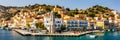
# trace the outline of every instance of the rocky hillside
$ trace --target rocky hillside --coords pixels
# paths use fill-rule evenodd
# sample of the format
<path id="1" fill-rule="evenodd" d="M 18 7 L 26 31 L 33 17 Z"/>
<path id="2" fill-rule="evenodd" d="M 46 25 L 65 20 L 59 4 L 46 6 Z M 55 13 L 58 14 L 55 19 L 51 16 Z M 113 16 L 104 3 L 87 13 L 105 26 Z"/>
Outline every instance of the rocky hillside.
<path id="1" fill-rule="evenodd" d="M 22 12 L 31 12 L 29 11 L 33 12 L 37 12 L 38 15 L 45 14 L 46 12 L 50 12 L 54 7 L 53 5 L 48 5 L 44 4 L 40 5 L 41 4 L 37 4 L 33 5 L 30 5 L 22 7 L 9 7 L 11 6 L 7 7 L 0 5 L 0 20 L 2 18 L 9 19 L 15 15 L 16 14 L 20 12 L 21 10 L 22 9 L 23 9 Z M 68 13 L 67 14 L 67 15 L 72 16 L 76 15 L 77 14 L 85 14 L 89 16 L 94 17 L 94 15 L 100 13 L 104 14 L 107 13 L 111 13 L 112 9 L 110 9 L 110 8 L 98 5 L 94 5 L 96 6 L 93 6 L 85 10 L 80 9 L 80 10 L 76 8 L 77 9 L 72 10 L 68 8 L 64 8 L 70 12 Z M 61 8 L 61 6 L 59 6 L 57 7 Z M 88 14 L 93 14 L 91 15 Z"/>
<path id="2" fill-rule="evenodd" d="M 73 16 L 77 14 L 85 14 L 91 17 L 94 17 L 96 13 L 97 14 L 101 13 L 104 14 L 111 14 L 112 16 L 112 11 L 111 13 L 112 9 L 110 9 L 110 8 L 98 5 L 94 5 L 96 6 L 93 6 L 84 10 L 82 9 L 80 9 L 80 10 L 76 8 L 77 9 L 71 10 L 70 9 L 70 13 L 67 15 Z"/>
<path id="3" fill-rule="evenodd" d="M 7 19 L 13 16 L 19 11 L 21 7 L 7 7 L 0 5 L 0 19 L 3 18 Z"/>
<path id="4" fill-rule="evenodd" d="M 13 7 L 11 6 L 7 7 L 0 5 L 0 20 L 2 18 L 6 19 L 10 19 L 12 17 L 16 14 L 20 12 L 21 10 L 22 9 L 23 9 L 22 12 L 30 12 L 31 11 L 38 12 L 38 14 L 43 14 L 50 11 L 55 7 L 53 6 L 44 4 L 40 5 L 38 4 L 34 4 L 36 5 L 30 5 L 22 7 Z M 39 9 L 42 9 L 40 12 Z"/>

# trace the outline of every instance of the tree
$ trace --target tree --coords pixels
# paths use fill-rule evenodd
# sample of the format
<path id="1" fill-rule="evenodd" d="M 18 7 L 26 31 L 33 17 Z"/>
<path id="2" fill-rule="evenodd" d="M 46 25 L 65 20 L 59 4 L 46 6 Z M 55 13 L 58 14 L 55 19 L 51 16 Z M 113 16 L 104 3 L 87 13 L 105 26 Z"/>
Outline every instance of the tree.
<path id="1" fill-rule="evenodd" d="M 77 7 L 75 10 L 76 11 L 78 11 Z"/>
<path id="2" fill-rule="evenodd" d="M 67 15 L 74 17 L 75 14 L 74 11 L 69 11 L 71 12 Z"/>
<path id="3" fill-rule="evenodd" d="M 55 5 L 59 8 L 63 8 L 61 6 L 57 5 Z"/>
<path id="4" fill-rule="evenodd" d="M 27 27 L 30 28 L 31 27 L 30 24 L 27 24 Z"/>
<path id="5" fill-rule="evenodd" d="M 90 12 L 86 15 L 89 17 L 95 17 L 95 13 Z"/>
<path id="6" fill-rule="evenodd" d="M 65 9 L 68 11 L 70 11 L 70 9 L 68 8 Z"/>
<path id="7" fill-rule="evenodd" d="M 43 23 L 36 23 L 35 26 L 36 24 L 36 28 L 43 28 L 41 29 L 46 30 L 46 28 L 45 28 Z"/>
<path id="8" fill-rule="evenodd" d="M 46 4 L 42 4 L 41 6 L 46 6 Z"/>
<path id="9" fill-rule="evenodd" d="M 61 15 L 56 12 L 54 12 L 55 18 L 61 18 Z"/>
<path id="10" fill-rule="evenodd" d="M 74 11 L 75 14 L 78 14 L 78 10 L 77 7 Z"/>
<path id="11" fill-rule="evenodd" d="M 78 11 L 77 7 L 75 10 L 71 10 L 68 12 L 71 12 L 67 15 L 74 17 L 74 15 L 79 14 Z"/>
<path id="12" fill-rule="evenodd" d="M 61 31 L 63 31 L 67 29 L 65 28 L 67 27 L 63 26 L 61 27 Z"/>

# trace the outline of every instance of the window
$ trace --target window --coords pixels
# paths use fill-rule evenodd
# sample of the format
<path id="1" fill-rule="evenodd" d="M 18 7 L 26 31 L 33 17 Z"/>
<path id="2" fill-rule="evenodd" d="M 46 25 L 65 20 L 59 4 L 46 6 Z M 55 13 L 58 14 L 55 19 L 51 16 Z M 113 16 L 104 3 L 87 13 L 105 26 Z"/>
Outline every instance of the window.
<path id="1" fill-rule="evenodd" d="M 50 23 L 48 21 L 45 22 Z"/>
<path id="2" fill-rule="evenodd" d="M 108 25 L 109 23 L 109 21 L 104 21 L 104 25 Z"/>
<path id="3" fill-rule="evenodd" d="M 81 22 L 78 23 L 81 24 Z"/>
<path id="4" fill-rule="evenodd" d="M 60 23 L 60 21 L 56 21 L 56 23 Z"/>
<path id="5" fill-rule="evenodd" d="M 67 24 L 70 24 L 70 21 L 67 21 Z"/>
<path id="6" fill-rule="evenodd" d="M 74 27 L 74 25 L 71 26 Z"/>
<path id="7" fill-rule="evenodd" d="M 82 25 L 79 25 L 79 27 L 82 27 Z"/>
<path id="8" fill-rule="evenodd" d="M 74 24 L 74 21 L 72 21 L 71 24 Z"/>
<path id="9" fill-rule="evenodd" d="M 75 21 L 75 24 L 77 24 L 77 21 Z"/>
<path id="10" fill-rule="evenodd" d="M 89 23 L 85 21 L 84 24 L 88 24 Z"/>
<path id="11" fill-rule="evenodd" d="M 60 26 L 59 23 L 58 26 Z"/>
<path id="12" fill-rule="evenodd" d="M 98 20 L 101 20 L 101 18 L 98 18 Z"/>

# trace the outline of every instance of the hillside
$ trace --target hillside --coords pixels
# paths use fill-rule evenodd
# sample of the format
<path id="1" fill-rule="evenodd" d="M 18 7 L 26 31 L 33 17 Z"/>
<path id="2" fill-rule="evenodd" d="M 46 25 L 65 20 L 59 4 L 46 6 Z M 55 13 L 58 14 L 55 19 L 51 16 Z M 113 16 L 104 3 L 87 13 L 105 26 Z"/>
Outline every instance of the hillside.
<path id="1" fill-rule="evenodd" d="M 53 10 L 54 6 L 52 5 L 48 5 L 44 4 L 40 5 L 41 4 L 37 4 L 33 5 L 30 5 L 22 7 L 7 7 L 0 5 L 0 20 L 2 18 L 9 19 L 15 15 L 16 14 L 20 12 L 21 10 L 22 9 L 23 9 L 22 12 L 31 12 L 29 11 L 33 12 L 31 11 L 37 12 L 38 15 L 45 14 L 47 12 L 51 12 L 49 11 Z M 77 14 L 85 14 L 91 17 L 92 17 L 96 16 L 94 15 L 99 13 L 106 14 L 106 13 L 112 15 L 112 12 L 111 11 L 113 10 L 107 7 L 104 7 L 99 5 L 95 5 L 95 6 L 89 8 L 85 10 L 80 9 L 82 10 L 80 10 L 76 8 L 77 9 L 72 10 L 68 8 L 64 8 L 69 11 L 67 14 L 68 15 L 73 16 Z M 60 8 L 61 8 L 61 6 L 57 6 Z"/>
<path id="2" fill-rule="evenodd" d="M 15 15 L 21 8 L 19 7 L 7 7 L 0 5 L 0 19 L 3 18 L 7 19 Z"/>
<path id="3" fill-rule="evenodd" d="M 0 5 L 0 20 L 2 18 L 6 19 L 10 19 L 12 17 L 16 14 L 20 12 L 21 10 L 22 9 L 23 9 L 22 12 L 28 12 L 33 11 L 38 12 L 38 15 L 43 14 L 50 11 L 55 7 L 53 6 L 44 4 L 40 5 L 38 4 L 34 4 L 36 5 L 30 5 L 22 7 L 11 7 L 13 6 L 7 7 Z M 43 10 L 38 10 L 41 9 Z"/>
<path id="4" fill-rule="evenodd" d="M 81 10 L 83 9 L 78 10 L 77 8 L 73 10 L 70 10 L 70 13 L 67 15 L 73 16 L 77 14 L 85 14 L 89 16 L 90 16 L 89 14 L 91 14 L 91 17 L 93 16 L 94 18 L 94 14 L 102 13 L 103 14 L 112 14 L 111 10 L 112 11 L 112 9 L 110 9 L 110 8 L 98 5 L 93 6 L 92 7 L 85 9 L 87 10 Z"/>

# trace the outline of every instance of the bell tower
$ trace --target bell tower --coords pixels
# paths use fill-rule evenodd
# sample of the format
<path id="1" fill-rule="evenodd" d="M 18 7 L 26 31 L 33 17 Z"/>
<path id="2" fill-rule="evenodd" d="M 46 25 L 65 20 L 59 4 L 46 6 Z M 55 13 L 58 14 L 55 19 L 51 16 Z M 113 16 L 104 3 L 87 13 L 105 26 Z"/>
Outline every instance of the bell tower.
<path id="1" fill-rule="evenodd" d="M 55 23 L 54 13 L 55 12 L 51 11 L 50 16 L 50 32 L 48 33 L 53 34 L 55 30 L 54 31 L 55 26 L 54 21 Z"/>

